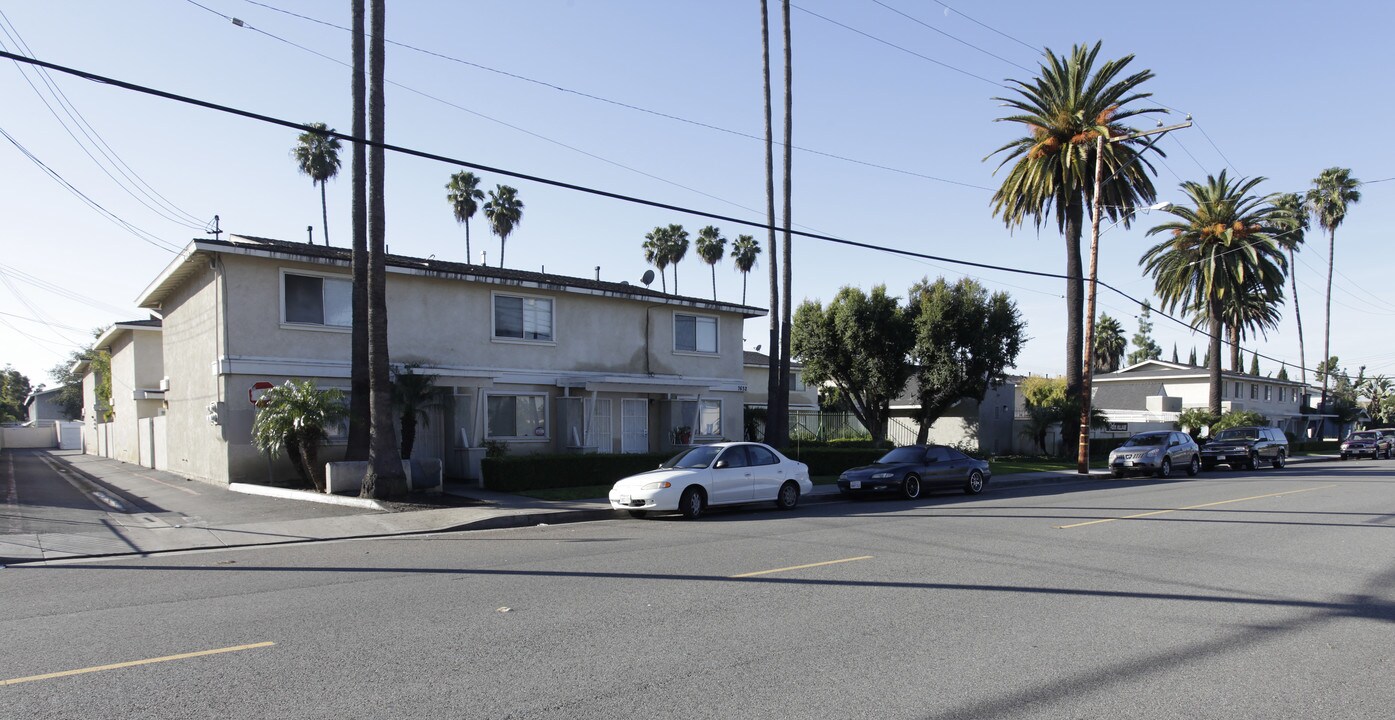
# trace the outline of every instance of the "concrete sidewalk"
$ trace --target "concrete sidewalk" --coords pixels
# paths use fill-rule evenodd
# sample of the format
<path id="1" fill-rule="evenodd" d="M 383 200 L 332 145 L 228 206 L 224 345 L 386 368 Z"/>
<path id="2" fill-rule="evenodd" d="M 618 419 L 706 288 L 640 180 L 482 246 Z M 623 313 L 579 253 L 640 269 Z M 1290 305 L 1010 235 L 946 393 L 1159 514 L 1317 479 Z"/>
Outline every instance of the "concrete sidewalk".
<path id="1" fill-rule="evenodd" d="M 623 512 L 612 510 L 605 498 L 560 502 L 542 500 L 462 486 L 448 486 L 447 492 L 483 502 L 477 506 L 390 512 L 244 494 L 166 473 L 75 451 L 40 451 L 48 465 L 66 480 L 117 502 L 104 522 L 85 531 L 0 535 L 0 565 L 74 558 L 148 554 L 184 550 L 220 548 L 570 523 L 627 517 Z M 1113 480 L 1106 470 L 1093 471 L 1087 478 L 1070 471 L 1023 473 L 994 477 L 988 486 L 992 489 Z M 818 485 L 801 500 L 805 503 L 847 502 L 834 485 Z M 1292 463 L 1335 459 L 1324 455 L 1290 459 Z"/>

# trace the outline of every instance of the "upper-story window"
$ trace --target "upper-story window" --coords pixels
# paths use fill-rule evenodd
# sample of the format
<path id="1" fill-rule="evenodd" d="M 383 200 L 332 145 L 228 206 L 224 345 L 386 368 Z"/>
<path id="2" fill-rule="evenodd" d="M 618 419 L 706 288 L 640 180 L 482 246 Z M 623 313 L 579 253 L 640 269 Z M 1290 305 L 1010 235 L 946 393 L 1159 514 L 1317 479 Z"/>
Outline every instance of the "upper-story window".
<path id="1" fill-rule="evenodd" d="M 674 318 L 674 351 L 706 353 L 718 353 L 717 327 L 718 321 L 717 317 L 675 313 Z"/>
<path id="2" fill-rule="evenodd" d="M 288 323 L 348 328 L 352 326 L 352 282 L 347 278 L 283 272 L 282 312 L 283 322 Z"/>
<path id="3" fill-rule="evenodd" d="M 1266 385 L 1264 388 L 1264 399 L 1266 402 L 1271 401 L 1272 397 L 1271 396 L 1272 390 L 1271 386 Z"/>
<path id="4" fill-rule="evenodd" d="M 1258 384 L 1250 384 L 1250 399 L 1254 400 L 1258 399 Z"/>
<path id="5" fill-rule="evenodd" d="M 802 381 L 801 374 L 795 371 L 791 371 L 788 379 L 790 390 L 793 392 L 801 392 L 806 389 Z"/>
<path id="6" fill-rule="evenodd" d="M 494 308 L 494 337 L 529 341 L 550 342 L 554 340 L 554 323 L 553 300 L 546 298 L 497 294 L 493 296 Z"/>

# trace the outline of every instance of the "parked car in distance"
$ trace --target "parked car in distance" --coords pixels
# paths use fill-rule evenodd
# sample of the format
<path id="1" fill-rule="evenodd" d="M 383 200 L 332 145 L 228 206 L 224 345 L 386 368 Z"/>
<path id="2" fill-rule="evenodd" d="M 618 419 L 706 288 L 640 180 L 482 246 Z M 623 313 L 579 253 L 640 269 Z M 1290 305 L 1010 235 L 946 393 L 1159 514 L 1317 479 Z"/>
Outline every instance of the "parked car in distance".
<path id="1" fill-rule="evenodd" d="M 1373 430 L 1357 431 L 1350 434 L 1340 443 L 1340 456 L 1342 460 L 1346 460 L 1350 457 L 1390 458 L 1392 442 L 1394 438 L 1377 429 Z"/>
<path id="2" fill-rule="evenodd" d="M 839 491 L 846 495 L 866 493 L 894 492 L 906 499 L 915 499 L 928 490 L 955 488 L 971 495 L 980 493 L 991 477 L 988 462 L 970 457 L 953 448 L 940 445 L 910 445 L 892 449 L 871 465 L 853 468 L 841 473 L 838 482 Z"/>
<path id="3" fill-rule="evenodd" d="M 1289 448 L 1287 438 L 1280 429 L 1269 427 L 1246 426 L 1222 430 L 1201 447 L 1201 469 L 1209 469 L 1218 464 L 1227 464 L 1233 469 L 1256 469 L 1261 462 L 1268 462 L 1276 469 L 1285 467 Z"/>
<path id="4" fill-rule="evenodd" d="M 1162 478 L 1170 477 L 1175 468 L 1185 468 L 1187 476 L 1196 476 L 1201 469 L 1200 448 L 1187 433 L 1166 431 L 1154 431 L 1136 434 L 1109 454 L 1109 467 L 1113 477 L 1119 478 L 1132 473 L 1152 474 Z"/>
<path id="5" fill-rule="evenodd" d="M 708 507 L 723 506 L 759 502 L 774 502 L 778 509 L 793 510 L 802 494 L 810 492 L 813 487 L 806 464 L 792 460 L 765 444 L 746 442 L 728 442 L 691 447 L 664 462 L 656 469 L 622 479 L 615 484 L 608 495 L 612 508 L 626 510 L 633 516 L 642 517 L 651 512 L 679 511 L 689 519 L 702 515 Z"/>

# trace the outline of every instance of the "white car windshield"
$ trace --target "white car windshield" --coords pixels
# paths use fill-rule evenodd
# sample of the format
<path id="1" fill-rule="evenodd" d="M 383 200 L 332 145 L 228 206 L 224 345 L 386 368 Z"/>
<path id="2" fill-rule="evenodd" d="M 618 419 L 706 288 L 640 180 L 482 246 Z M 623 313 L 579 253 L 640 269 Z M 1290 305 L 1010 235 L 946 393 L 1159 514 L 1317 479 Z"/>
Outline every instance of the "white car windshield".
<path id="1" fill-rule="evenodd" d="M 705 468 L 709 466 L 720 452 L 722 448 L 710 446 L 701 446 L 688 449 L 671 458 L 660 465 L 660 468 L 669 469 L 675 468 L 686 469 Z"/>
<path id="2" fill-rule="evenodd" d="M 1128 439 L 1124 446 L 1156 446 L 1163 445 L 1169 437 L 1165 434 L 1148 434 L 1146 435 L 1137 435 Z"/>

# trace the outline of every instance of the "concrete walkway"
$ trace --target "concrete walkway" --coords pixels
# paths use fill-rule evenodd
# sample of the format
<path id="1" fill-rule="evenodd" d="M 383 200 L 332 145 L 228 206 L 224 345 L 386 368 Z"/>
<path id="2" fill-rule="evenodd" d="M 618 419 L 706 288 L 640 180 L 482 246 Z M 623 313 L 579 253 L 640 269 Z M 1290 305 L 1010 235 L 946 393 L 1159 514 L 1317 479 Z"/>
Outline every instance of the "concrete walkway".
<path id="1" fill-rule="evenodd" d="M 234 547 L 569 523 L 626 517 L 623 512 L 612 510 L 605 498 L 560 502 L 542 500 L 462 486 L 448 486 L 447 492 L 481 501 L 482 505 L 394 512 L 243 494 L 164 472 L 72 451 L 6 451 L 11 466 L 9 481 L 13 486 L 19 475 L 33 476 L 44 472 L 39 462 L 53 475 L 38 480 L 73 485 L 105 512 L 105 518 L 68 527 L 69 520 L 43 517 L 44 508 L 27 508 L 22 501 L 9 507 L 31 530 L 0 534 L 0 565 L 88 557 L 147 554 L 183 550 Z M 1099 470 L 1084 478 L 1072 471 L 1022 473 L 994 477 L 990 489 L 1111 480 L 1107 471 Z M 846 502 L 834 485 L 816 485 L 802 503 Z M 1291 458 L 1292 463 L 1336 459 L 1325 456 Z"/>

